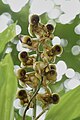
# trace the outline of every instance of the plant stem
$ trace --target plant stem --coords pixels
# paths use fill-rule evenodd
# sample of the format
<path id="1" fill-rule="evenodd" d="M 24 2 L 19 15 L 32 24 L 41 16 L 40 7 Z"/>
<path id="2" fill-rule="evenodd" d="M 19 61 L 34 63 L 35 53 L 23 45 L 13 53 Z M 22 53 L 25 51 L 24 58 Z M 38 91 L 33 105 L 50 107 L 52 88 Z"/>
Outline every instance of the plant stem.
<path id="1" fill-rule="evenodd" d="M 33 120 L 34 120 L 34 119 L 36 116 L 36 96 L 33 101 L 34 105 L 33 112 Z M 35 91 L 36 93 L 36 88 Z"/>
<path id="2" fill-rule="evenodd" d="M 38 120 L 39 117 L 41 117 L 41 115 L 45 113 L 47 109 L 48 110 L 50 108 L 46 107 L 35 119 L 33 120 Z"/>
<path id="3" fill-rule="evenodd" d="M 39 84 L 37 89 L 31 98 L 24 112 L 24 114 L 22 120 L 25 120 L 26 113 L 29 108 L 30 104 L 37 94 L 43 81 L 43 75 L 42 78 Z"/>

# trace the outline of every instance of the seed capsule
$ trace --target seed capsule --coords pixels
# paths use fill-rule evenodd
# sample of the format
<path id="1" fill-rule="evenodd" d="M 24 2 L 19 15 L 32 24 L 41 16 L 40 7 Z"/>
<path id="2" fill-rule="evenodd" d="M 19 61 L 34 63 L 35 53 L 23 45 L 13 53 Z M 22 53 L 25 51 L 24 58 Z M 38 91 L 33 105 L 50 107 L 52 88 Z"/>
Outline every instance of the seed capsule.
<path id="1" fill-rule="evenodd" d="M 63 51 L 61 46 L 59 45 L 55 45 L 53 48 L 54 54 L 57 55 L 61 54 L 62 52 Z"/>
<path id="2" fill-rule="evenodd" d="M 25 99 L 26 97 L 27 99 L 27 94 L 25 90 L 20 90 L 18 93 L 18 98 L 21 100 Z"/>
<path id="3" fill-rule="evenodd" d="M 37 25 L 39 22 L 39 16 L 35 14 L 36 15 L 32 15 L 30 19 L 30 23 L 33 25 Z"/>
<path id="4" fill-rule="evenodd" d="M 54 93 L 52 96 L 53 104 L 57 104 L 59 102 L 60 98 L 58 94 Z"/>
<path id="5" fill-rule="evenodd" d="M 50 70 L 50 71 L 46 73 L 46 79 L 50 81 L 56 81 L 57 74 L 55 70 L 54 69 Z"/>
<path id="6" fill-rule="evenodd" d="M 17 71 L 17 76 L 18 78 L 22 78 L 25 77 L 26 73 L 25 69 L 22 69 L 22 68 Z"/>
<path id="7" fill-rule="evenodd" d="M 52 24 L 48 24 L 46 25 L 48 32 L 52 33 L 50 32 L 53 32 L 54 28 Z"/>
<path id="8" fill-rule="evenodd" d="M 31 38 L 32 37 L 25 35 L 27 36 L 23 36 L 21 40 L 21 42 L 30 46 L 32 45 Z"/>
<path id="9" fill-rule="evenodd" d="M 23 62 L 25 62 L 28 58 L 28 53 L 25 51 L 23 51 L 19 53 L 18 56 L 19 60 Z"/>

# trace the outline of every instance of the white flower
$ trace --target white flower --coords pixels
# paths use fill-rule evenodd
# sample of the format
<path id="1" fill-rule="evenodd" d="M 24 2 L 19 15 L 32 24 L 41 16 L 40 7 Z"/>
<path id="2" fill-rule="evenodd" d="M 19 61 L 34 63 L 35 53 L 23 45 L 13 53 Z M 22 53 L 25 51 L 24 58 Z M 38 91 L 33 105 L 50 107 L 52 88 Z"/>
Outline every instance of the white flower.
<path id="1" fill-rule="evenodd" d="M 56 82 L 60 81 L 65 73 L 67 69 L 67 66 L 65 62 L 61 60 L 56 64 L 57 77 L 57 78 Z"/>
<path id="2" fill-rule="evenodd" d="M 64 75 L 67 69 L 67 66 L 65 62 L 61 60 L 56 64 L 57 74 Z"/>
<path id="3" fill-rule="evenodd" d="M 15 99 L 13 105 L 15 108 L 19 110 L 20 117 L 21 115 L 22 117 L 26 108 L 26 106 L 24 107 L 21 105 L 20 100 L 21 99 Z M 31 118 L 32 116 L 33 108 L 29 108 L 26 113 L 26 115 L 30 116 Z"/>
<path id="4" fill-rule="evenodd" d="M 10 21 L 11 21 L 11 15 L 8 13 L 6 12 L 0 15 L 0 33 L 4 31 L 8 26 Z"/>
<path id="5" fill-rule="evenodd" d="M 18 12 L 27 4 L 29 0 L 9 0 L 5 1 L 3 0 L 3 3 L 5 3 L 9 5 L 12 11 L 17 12 Z"/>
<path id="6" fill-rule="evenodd" d="M 75 76 L 75 72 L 72 68 L 68 68 L 65 73 L 66 77 L 71 78 L 73 78 Z"/>
<path id="7" fill-rule="evenodd" d="M 14 72 L 17 77 L 17 74 L 19 73 L 17 73 L 20 68 L 20 66 L 16 65 L 14 65 Z"/>
<path id="8" fill-rule="evenodd" d="M 55 8 L 51 8 L 53 9 L 48 12 L 48 16 L 50 19 L 54 19 L 58 18 L 61 14 L 62 13 L 59 7 L 53 7 Z"/>
<path id="9" fill-rule="evenodd" d="M 75 1 L 71 0 L 66 0 L 68 1 L 64 1 L 62 5 L 61 3 L 61 9 L 63 12 L 68 14 L 68 12 L 71 16 L 71 14 L 75 14 L 76 15 L 80 13 L 80 1 L 78 0 L 73 0 Z"/>
<path id="10" fill-rule="evenodd" d="M 73 0 L 75 1 L 71 0 L 69 1 L 65 1 L 62 3 L 60 8 L 62 9 L 60 10 L 64 12 L 64 14 L 62 14 L 59 18 L 60 23 L 65 24 L 70 23 L 74 18 L 75 20 L 76 14 L 77 16 L 80 12 L 80 1 L 78 0 Z"/>
<path id="11" fill-rule="evenodd" d="M 37 116 L 43 111 L 42 108 L 42 106 L 41 108 L 38 104 L 37 107 Z M 46 115 L 47 111 L 45 113 L 41 115 L 41 117 L 37 120 L 44 120 Z"/>
<path id="12" fill-rule="evenodd" d="M 62 24 L 66 24 L 71 22 L 76 16 L 75 14 L 67 13 L 63 13 L 65 14 L 61 14 L 61 16 L 59 18 L 59 22 Z"/>
<path id="13" fill-rule="evenodd" d="M 66 89 L 66 91 L 72 90 L 73 89 L 79 86 L 80 84 L 80 73 L 76 72 L 75 71 L 75 76 L 73 78 L 65 80 L 64 85 Z"/>
<path id="14" fill-rule="evenodd" d="M 75 19 L 76 16 L 80 14 L 80 1 L 78 0 L 73 0 L 75 1 L 71 0 L 40 0 L 34 1 L 36 0 L 31 0 L 30 13 L 35 14 L 36 14 L 40 15 L 44 13 L 48 13 L 48 17 L 51 19 L 53 19 L 57 22 L 60 22 L 62 24 L 66 24 L 71 23 L 71 21 Z"/>
<path id="15" fill-rule="evenodd" d="M 52 41 L 52 45 L 54 45 L 59 44 L 60 46 L 61 41 L 59 37 L 57 36 L 55 36 Z"/>
<path id="16" fill-rule="evenodd" d="M 75 55 L 75 56 L 80 54 L 80 46 L 78 45 L 76 45 L 72 47 L 71 50 L 72 54 Z"/>
<path id="17" fill-rule="evenodd" d="M 68 40 L 64 39 L 61 39 L 61 43 L 59 44 L 63 47 L 66 47 L 68 44 Z"/>
<path id="18" fill-rule="evenodd" d="M 31 2 L 30 13 L 35 14 L 41 15 L 42 14 L 51 10 L 54 6 L 54 4 L 52 0 L 35 0 L 37 1 L 34 0 L 32 1 Z"/>
<path id="19" fill-rule="evenodd" d="M 80 24 L 79 24 L 75 27 L 74 31 L 75 33 L 80 35 Z"/>
<path id="20" fill-rule="evenodd" d="M 5 53 L 11 53 L 12 51 L 12 49 L 9 45 L 6 49 Z"/>
<path id="21" fill-rule="evenodd" d="M 16 35 L 20 34 L 21 32 L 21 26 L 20 25 L 16 25 Z"/>
<path id="22" fill-rule="evenodd" d="M 64 3 L 65 0 L 54 0 L 54 2 L 56 5 L 60 5 Z"/>

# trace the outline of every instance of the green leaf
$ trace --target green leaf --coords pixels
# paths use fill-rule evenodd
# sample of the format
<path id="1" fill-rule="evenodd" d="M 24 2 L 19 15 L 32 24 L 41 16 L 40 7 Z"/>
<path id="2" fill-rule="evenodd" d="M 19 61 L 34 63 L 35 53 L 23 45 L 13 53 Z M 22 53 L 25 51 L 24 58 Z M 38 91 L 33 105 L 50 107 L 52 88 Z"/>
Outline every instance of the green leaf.
<path id="1" fill-rule="evenodd" d="M 5 45 L 10 41 L 16 36 L 15 27 L 16 24 L 13 24 L 11 25 L 5 30 L 1 33 L 0 34 L 0 54 L 4 49 Z"/>
<path id="2" fill-rule="evenodd" d="M 0 120 L 13 120 L 13 114 L 14 116 L 13 107 L 13 101 L 15 96 L 17 85 L 17 80 L 15 75 L 14 74 L 13 64 L 10 54 L 6 55 L 6 56 L 2 61 L 1 63 L 0 61 Z"/>
<path id="3" fill-rule="evenodd" d="M 48 112 L 46 117 L 45 120 L 73 120 L 73 119 L 78 117 L 79 115 L 80 117 L 80 86 L 75 89 L 69 92 L 68 92 L 64 95 L 62 97 L 59 103 L 60 104 L 53 105 Z"/>
<path id="4" fill-rule="evenodd" d="M 80 117 L 76 117 L 78 118 L 76 118 L 72 120 L 80 120 Z"/>

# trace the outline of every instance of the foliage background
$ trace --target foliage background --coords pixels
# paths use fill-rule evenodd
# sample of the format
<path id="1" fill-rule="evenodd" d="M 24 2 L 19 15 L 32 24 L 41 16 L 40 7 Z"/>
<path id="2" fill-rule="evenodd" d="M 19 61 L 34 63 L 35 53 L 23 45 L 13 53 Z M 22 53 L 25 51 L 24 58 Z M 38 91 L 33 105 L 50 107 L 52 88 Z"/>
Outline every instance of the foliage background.
<path id="1" fill-rule="evenodd" d="M 69 68 L 73 68 L 75 71 L 80 72 L 80 54 L 76 56 L 72 55 L 72 53 L 71 53 L 71 48 L 72 48 L 72 46 L 76 45 L 77 44 L 76 42 L 79 40 L 80 40 L 80 35 L 75 34 L 74 30 L 75 26 L 77 26 L 78 23 L 80 23 L 80 19 L 79 16 L 76 17 L 72 24 L 61 25 L 63 24 L 57 23 L 57 25 L 54 33 L 55 36 L 59 36 L 60 38 L 63 38 L 68 40 L 68 45 L 64 48 L 64 51 L 62 55 L 60 58 L 57 58 L 56 63 L 57 63 L 57 61 L 59 61 L 59 60 L 64 60 Z M 70 107 L 70 112 L 71 112 L 70 114 L 72 114 L 72 109 L 75 109 L 76 105 L 78 104 L 78 107 L 77 107 L 77 112 L 73 114 L 74 117 L 72 117 L 77 119 L 73 119 L 73 120 L 80 120 L 80 117 L 79 116 L 80 116 L 80 112 L 79 111 L 80 111 L 80 109 L 78 107 L 80 107 L 80 104 L 78 103 L 80 99 L 80 94 L 79 94 L 80 92 L 79 92 L 80 91 L 80 87 L 78 87 L 78 89 L 71 91 L 72 92 L 72 94 L 71 93 L 68 93 L 67 95 L 64 95 L 61 100 L 62 100 L 60 104 L 60 106 L 57 105 L 57 106 L 55 106 L 54 108 L 51 108 L 51 110 L 49 111 L 49 113 L 48 113 L 49 115 L 46 117 L 46 120 L 52 120 L 52 119 L 49 119 L 50 117 L 49 116 L 52 115 L 52 112 L 55 109 L 54 116 L 56 116 L 57 111 L 59 115 L 58 116 L 60 117 L 61 116 L 61 112 L 63 112 L 65 108 L 65 109 L 71 105 L 71 107 Z M 15 23 L 17 21 L 17 22 L 21 27 L 22 28 L 22 33 L 21 34 L 28 34 L 28 16 L 29 16 L 29 7 L 30 7 L 30 4 L 29 3 L 26 6 L 22 8 L 22 10 L 20 12 L 16 13 L 11 11 L 10 7 L 9 6 L 2 3 L 2 1 L 0 1 L 0 14 L 2 14 L 3 12 L 7 12 L 11 14 L 12 18 L 14 20 Z M 13 61 L 16 66 L 16 64 L 19 64 L 19 61 L 18 61 L 17 54 L 18 54 L 17 50 L 15 49 L 15 45 L 12 46 L 13 47 L 13 52 L 11 53 L 12 54 L 12 59 L 13 59 Z M 48 16 L 46 14 L 41 15 L 41 19 L 43 23 L 46 23 L 49 20 Z M 61 84 L 66 78 L 64 75 L 62 79 L 59 83 L 55 85 L 55 87 L 53 88 L 53 86 L 50 86 L 52 90 L 54 90 L 54 88 Z M 61 91 L 61 95 L 63 95 L 64 94 L 64 91 Z M 20 117 L 16 115 L 17 116 L 17 120 L 20 120 Z M 69 119 L 68 118 L 66 119 L 65 120 L 72 120 L 72 118 L 69 118 Z M 59 119 L 59 120 L 64 120 L 64 117 Z M 57 110 L 56 109 L 58 109 L 59 108 L 60 111 L 62 109 L 62 111 L 61 112 Z M 58 118 L 55 117 L 55 119 L 54 120 L 58 120 Z M 64 115 L 66 117 L 67 114 L 69 114 L 69 112 L 68 113 L 66 113 L 66 115 Z M 77 99 L 75 100 L 75 103 L 73 102 L 74 101 L 74 99 Z M 68 94 L 71 94 L 71 96 L 68 95 Z M 2 56 L 2 54 L 0 54 L 0 56 Z M 67 96 L 67 100 L 65 100 Z M 2 98 L 0 99 L 0 103 Z M 72 102 L 74 103 L 72 104 Z M 1 120 L 3 120 L 2 118 Z M 7 120 L 9 120 L 8 118 Z M 78 93 L 76 94 L 76 93 Z M 74 95 L 76 95 L 74 96 Z M 65 101 L 63 102 L 63 101 Z M 0 113 L 0 114 L 2 114 Z M 4 120 L 6 120 L 4 119 Z M 4 36 L 3 37 L 4 37 Z M 66 103 L 67 103 L 67 104 Z M 66 105 L 65 105 L 66 104 Z M 60 108 L 59 107 L 60 107 Z M 0 108 L 1 109 L 1 108 Z M 0 111 L 1 112 L 1 111 Z M 59 112 L 60 112 L 60 113 Z M 64 114 L 65 114 L 65 113 Z M 63 114 L 62 115 L 63 115 Z M 69 117 L 69 116 L 68 116 Z"/>

